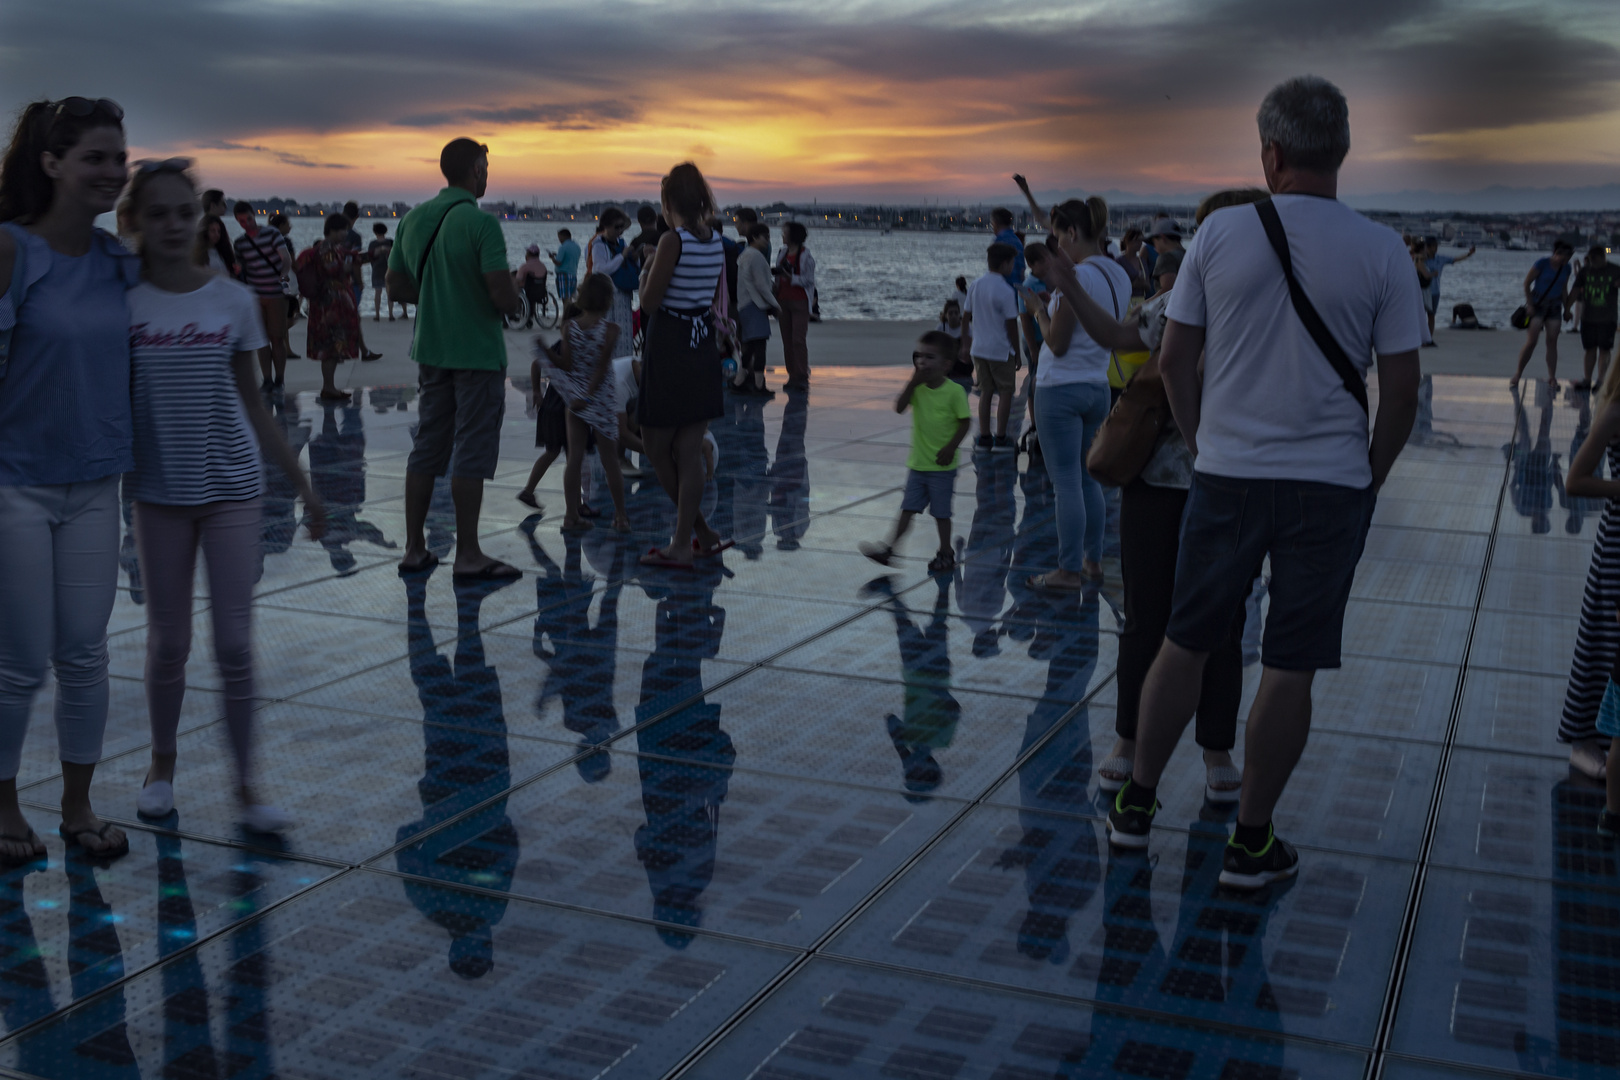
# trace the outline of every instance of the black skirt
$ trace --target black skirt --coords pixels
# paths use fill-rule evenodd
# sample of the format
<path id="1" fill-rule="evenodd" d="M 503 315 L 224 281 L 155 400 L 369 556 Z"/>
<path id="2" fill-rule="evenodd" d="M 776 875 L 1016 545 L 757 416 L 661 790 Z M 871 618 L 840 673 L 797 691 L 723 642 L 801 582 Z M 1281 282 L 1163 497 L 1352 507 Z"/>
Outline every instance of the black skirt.
<path id="1" fill-rule="evenodd" d="M 643 348 L 643 379 L 638 405 L 638 421 L 642 426 L 660 428 L 680 427 L 719 418 L 724 415 L 723 373 L 715 333 L 708 310 L 683 312 L 661 307 L 649 322 Z"/>

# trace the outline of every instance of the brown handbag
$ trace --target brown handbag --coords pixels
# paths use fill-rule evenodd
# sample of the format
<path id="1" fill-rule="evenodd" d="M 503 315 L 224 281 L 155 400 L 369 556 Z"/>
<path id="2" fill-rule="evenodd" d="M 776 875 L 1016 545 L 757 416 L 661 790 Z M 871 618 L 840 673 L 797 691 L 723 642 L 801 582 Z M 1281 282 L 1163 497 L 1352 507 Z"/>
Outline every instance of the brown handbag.
<path id="1" fill-rule="evenodd" d="M 1123 487 L 1136 479 L 1152 458 L 1161 435 L 1171 414 L 1159 369 L 1156 353 L 1128 382 L 1114 406 L 1094 437 L 1086 462 L 1089 473 L 1104 486 Z"/>

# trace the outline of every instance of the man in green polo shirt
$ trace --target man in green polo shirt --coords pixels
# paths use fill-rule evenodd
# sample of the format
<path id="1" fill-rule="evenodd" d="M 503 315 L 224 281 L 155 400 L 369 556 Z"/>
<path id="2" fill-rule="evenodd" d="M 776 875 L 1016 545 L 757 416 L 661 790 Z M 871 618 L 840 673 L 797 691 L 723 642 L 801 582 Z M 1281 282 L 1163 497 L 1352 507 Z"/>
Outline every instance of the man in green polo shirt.
<path id="1" fill-rule="evenodd" d="M 522 576 L 517 568 L 483 554 L 477 538 L 484 482 L 495 476 L 504 408 L 506 353 L 501 314 L 520 311 L 520 298 L 507 264 L 504 235 L 496 218 L 478 209 L 477 200 L 488 188 L 488 146 L 459 137 L 441 151 L 440 168 L 448 184 L 436 197 L 410 211 L 398 227 L 385 278 L 391 299 L 418 304 L 411 356 L 419 365 L 418 427 L 407 468 L 405 503 L 407 541 L 400 573 L 429 572 L 439 561 L 426 547 L 424 525 L 436 478 L 450 474 L 458 537 L 453 576 L 459 580 L 509 580 Z"/>

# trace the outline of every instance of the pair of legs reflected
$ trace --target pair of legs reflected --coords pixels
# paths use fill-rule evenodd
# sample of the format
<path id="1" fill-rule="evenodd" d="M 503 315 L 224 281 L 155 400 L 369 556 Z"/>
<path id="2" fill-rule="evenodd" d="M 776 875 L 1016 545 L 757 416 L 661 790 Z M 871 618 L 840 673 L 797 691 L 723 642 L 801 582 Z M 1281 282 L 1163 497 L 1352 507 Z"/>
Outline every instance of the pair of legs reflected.
<path id="1" fill-rule="evenodd" d="M 644 453 L 652 464 L 661 485 L 676 505 L 675 527 L 667 548 L 657 552 L 658 557 L 677 563 L 691 563 L 695 554 L 692 542 L 694 537 L 705 550 L 720 543 L 720 537 L 704 518 L 700 509 L 706 471 L 703 455 L 703 445 L 708 421 L 673 428 L 644 426 L 642 430 Z"/>

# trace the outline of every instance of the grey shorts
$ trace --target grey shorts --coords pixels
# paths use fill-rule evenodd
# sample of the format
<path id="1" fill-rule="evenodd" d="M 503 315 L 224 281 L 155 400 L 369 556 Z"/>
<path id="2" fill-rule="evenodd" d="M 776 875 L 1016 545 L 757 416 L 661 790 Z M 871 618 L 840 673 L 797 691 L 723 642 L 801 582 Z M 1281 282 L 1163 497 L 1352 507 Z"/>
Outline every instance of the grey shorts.
<path id="1" fill-rule="evenodd" d="M 950 520 L 952 516 L 952 506 L 956 469 L 924 471 L 909 469 L 901 509 L 905 512 L 921 512 L 926 510 L 936 519 Z"/>
<path id="2" fill-rule="evenodd" d="M 411 472 L 490 480 L 495 476 L 500 448 L 500 432 L 504 415 L 506 378 L 505 370 L 473 370 L 444 368 L 419 364 L 418 426 L 407 468 Z"/>

